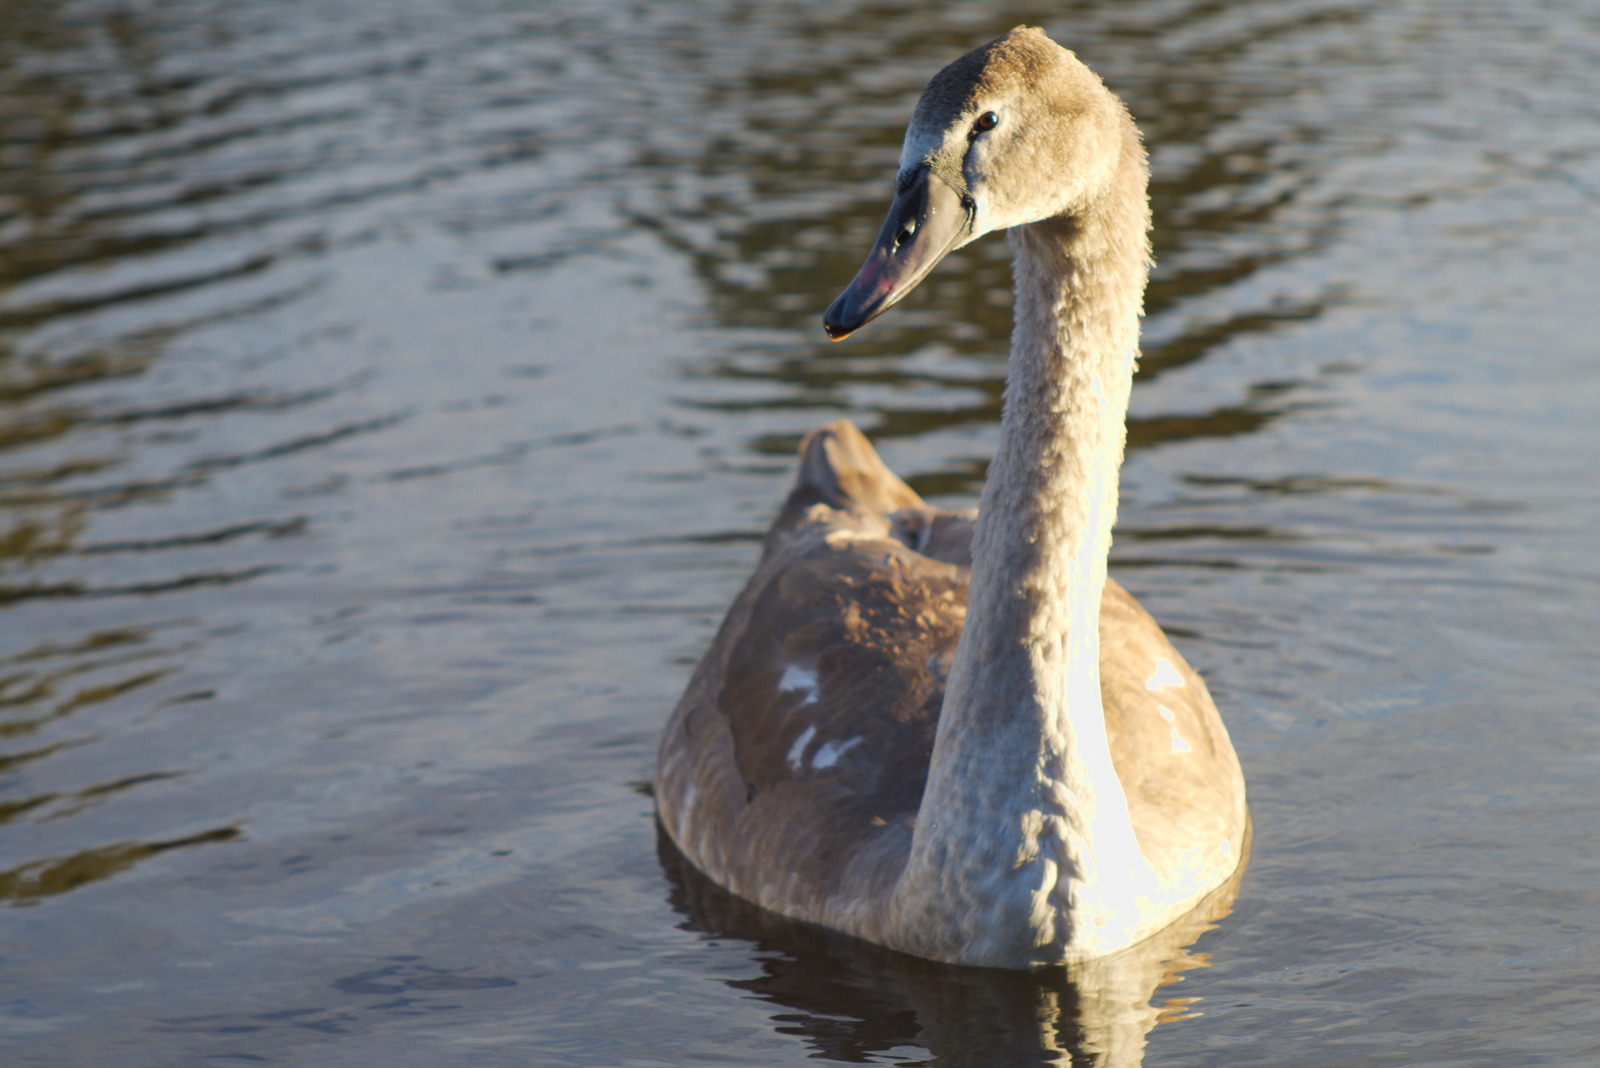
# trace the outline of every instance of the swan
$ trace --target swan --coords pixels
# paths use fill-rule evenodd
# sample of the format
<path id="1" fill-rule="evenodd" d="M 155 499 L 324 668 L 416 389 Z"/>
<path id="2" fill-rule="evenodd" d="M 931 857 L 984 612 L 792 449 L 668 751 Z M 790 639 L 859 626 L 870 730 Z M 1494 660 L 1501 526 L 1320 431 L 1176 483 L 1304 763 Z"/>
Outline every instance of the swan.
<path id="1" fill-rule="evenodd" d="M 1083 63 L 1037 28 L 1019 27 L 944 67 L 923 92 L 906 132 L 890 213 L 864 266 L 823 316 L 828 335 L 839 341 L 906 296 L 945 254 L 995 230 L 1007 230 L 1014 257 L 1015 320 L 999 442 L 977 515 L 931 509 L 882 463 L 863 435 L 844 420 L 813 431 L 802 444 L 797 479 L 764 542 L 761 560 L 692 676 L 660 739 L 654 791 L 660 823 L 687 860 L 716 883 L 761 907 L 917 956 L 951 963 L 1021 969 L 1101 959 L 1151 937 L 1201 905 L 1240 868 L 1250 834 L 1243 779 L 1234 748 L 1203 682 L 1106 568 L 1150 249 L 1146 159 L 1140 135 L 1124 106 Z"/>

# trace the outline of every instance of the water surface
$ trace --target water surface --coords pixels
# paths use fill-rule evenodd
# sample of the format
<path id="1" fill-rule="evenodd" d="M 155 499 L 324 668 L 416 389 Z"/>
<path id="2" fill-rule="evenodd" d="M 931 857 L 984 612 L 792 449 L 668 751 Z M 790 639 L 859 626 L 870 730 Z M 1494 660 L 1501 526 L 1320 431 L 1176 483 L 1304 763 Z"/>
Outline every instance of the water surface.
<path id="1" fill-rule="evenodd" d="M 1600 376 L 1594 368 L 1600 259 L 1600 16 L 1581 0 L 1513 6 L 1474 0 L 1025 3 L 595 3 L 578 16 L 536 0 L 16 2 L 0 22 L 0 825 L 0 1047 L 8 1064 L 647 1065 L 858 1063 L 1168 1065 L 1567 1065 L 1600 1062 L 1600 1010 L 1589 993 L 1600 953 L 1595 636 L 1600 632 Z M 879 226 L 902 125 L 925 79 L 950 58 L 1025 21 L 1076 49 L 1130 104 L 1152 147 L 1157 250 L 1113 566 L 1207 676 L 1245 764 L 1257 832 L 1234 911 L 1179 958 L 1094 987 L 917 965 L 748 913 L 659 854 L 646 783 L 658 728 L 752 562 L 804 431 L 841 415 L 857 420 L 919 491 L 942 504 L 973 504 L 995 441 L 1009 320 L 1009 267 L 998 239 L 954 255 L 916 296 L 844 346 L 828 345 L 818 321 Z"/>

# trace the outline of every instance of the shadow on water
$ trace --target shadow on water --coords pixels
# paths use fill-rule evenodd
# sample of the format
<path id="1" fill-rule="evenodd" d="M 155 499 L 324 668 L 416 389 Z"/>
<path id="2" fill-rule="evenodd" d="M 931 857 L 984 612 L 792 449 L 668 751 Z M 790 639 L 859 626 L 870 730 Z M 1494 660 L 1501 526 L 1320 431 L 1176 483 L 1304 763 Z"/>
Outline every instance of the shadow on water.
<path id="1" fill-rule="evenodd" d="M 658 828 L 658 856 L 671 884 L 671 904 L 688 918 L 685 926 L 711 936 L 751 941 L 760 951 L 761 977 L 726 981 L 776 1008 L 770 1019 L 778 1033 L 803 1037 L 814 1057 L 857 1064 L 908 1046 L 926 1048 L 933 1056 L 901 1064 L 1129 1068 L 1142 1064 L 1148 1032 L 1157 1025 L 1200 1014 L 1194 998 L 1156 997 L 1159 990 L 1182 981 L 1183 972 L 1208 966 L 1209 957 L 1191 946 L 1230 912 L 1246 865 L 1189 915 L 1153 938 L 1114 957 L 1077 966 L 1026 972 L 951 966 L 916 958 L 763 910 L 726 892 L 696 871 Z"/>

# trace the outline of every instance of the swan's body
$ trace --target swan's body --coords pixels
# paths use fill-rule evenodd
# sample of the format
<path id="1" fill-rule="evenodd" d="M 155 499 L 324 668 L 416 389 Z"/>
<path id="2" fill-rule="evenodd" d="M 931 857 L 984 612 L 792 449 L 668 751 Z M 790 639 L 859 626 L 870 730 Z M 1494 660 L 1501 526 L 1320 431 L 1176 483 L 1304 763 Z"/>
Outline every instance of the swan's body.
<path id="1" fill-rule="evenodd" d="M 1019 29 L 946 67 L 927 88 L 907 132 L 897 196 L 876 249 L 825 319 L 835 338 L 856 330 L 907 293 L 945 252 L 989 231 L 1008 228 L 1015 253 L 1016 322 L 1000 441 L 978 519 L 927 509 L 845 422 L 814 433 L 803 446 L 799 480 L 767 539 L 761 563 L 699 666 L 662 739 L 655 790 L 661 822 L 689 860 L 726 888 L 765 907 L 921 956 L 967 964 L 1026 967 L 1105 955 L 1144 939 L 1184 915 L 1239 867 L 1248 827 L 1239 763 L 1204 685 L 1137 603 L 1105 575 L 1148 256 L 1146 168 L 1137 130 L 1121 105 L 1088 69 L 1037 30 Z"/>

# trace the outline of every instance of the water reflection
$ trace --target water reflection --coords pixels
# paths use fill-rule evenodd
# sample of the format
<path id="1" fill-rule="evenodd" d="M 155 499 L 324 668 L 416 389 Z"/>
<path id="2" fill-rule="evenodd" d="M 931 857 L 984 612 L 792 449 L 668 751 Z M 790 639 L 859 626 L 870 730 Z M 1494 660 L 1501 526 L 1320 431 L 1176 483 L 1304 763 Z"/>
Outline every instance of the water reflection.
<path id="1" fill-rule="evenodd" d="M 112 877 L 153 856 L 176 849 L 226 841 L 237 837 L 241 832 L 239 828 L 229 826 L 169 840 L 149 842 L 126 842 L 84 850 L 69 856 L 34 861 L 0 873 L 0 902 L 16 905 L 34 904 L 43 898 L 67 892 L 85 884 Z"/>
<path id="2" fill-rule="evenodd" d="M 205 596 L 294 570 L 282 543 L 311 529 L 313 516 L 266 493 L 237 493 L 245 467 L 291 459 L 394 424 L 392 415 L 329 416 L 319 410 L 366 381 L 348 369 L 298 382 L 274 367 L 260 374 L 263 352 L 307 345 L 304 333 L 286 345 L 265 322 L 318 287 L 308 265 L 339 225 L 306 226 L 305 218 L 407 186 L 407 178 L 374 167 L 334 190 L 316 184 L 318 172 L 352 163 L 352 152 L 325 154 L 327 131 L 358 116 L 336 92 L 373 71 L 371 64 L 307 74 L 318 52 L 244 30 L 246 62 L 218 59 L 238 37 L 220 13 L 179 5 L 87 11 L 50 0 L 26 0 L 0 23 L 0 348 L 0 701 L 0 741 L 26 747 L 0 755 L 10 870 L 0 874 L 0 901 L 25 905 L 109 878 L 160 852 L 235 837 L 233 826 L 191 835 L 193 801 L 166 811 L 140 787 L 180 777 L 171 764 L 202 766 L 208 760 L 180 742 L 137 757 L 138 713 L 214 698 L 210 687 L 175 694 L 170 683 L 193 669 L 220 628 Z M 80 818 L 59 842 L 46 825 L 106 807 L 158 811 L 143 824 Z M 61 769 L 84 747 L 110 740 L 103 756 Z M 240 320 L 251 324 L 242 344 L 216 338 Z M 198 359 L 183 360 L 184 346 L 209 330 Z"/>
<path id="3" fill-rule="evenodd" d="M 818 927 L 791 921 L 730 895 L 687 864 L 665 834 L 658 834 L 658 857 L 671 882 L 671 902 L 691 927 L 716 938 L 737 938 L 757 945 L 762 976 L 726 981 L 730 987 L 752 994 L 778 1009 L 770 1018 L 777 1033 L 802 1036 L 815 1056 L 855 1064 L 910 1046 L 926 1048 L 933 1058 L 913 1063 L 958 1066 L 1072 1066 L 1076 1068 L 1134 1068 L 1142 1064 L 1147 1035 L 1155 1025 L 1199 1014 L 1196 998 L 1157 997 L 1158 990 L 1181 981 L 1183 972 L 1208 965 L 1209 957 L 1189 947 L 1231 910 L 1245 866 L 1189 916 L 1148 941 L 1114 957 L 1072 968 L 1024 972 L 950 966 L 907 956 Z"/>

